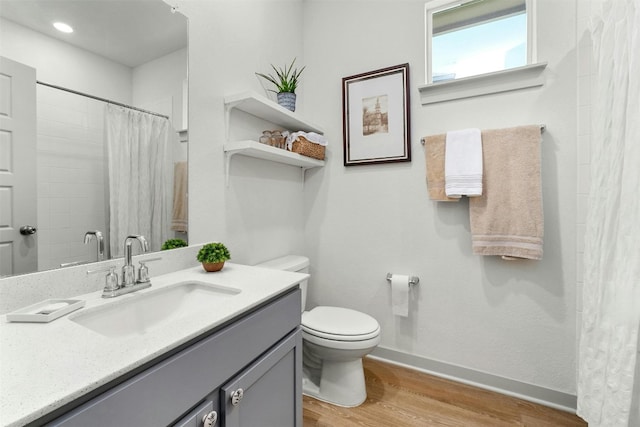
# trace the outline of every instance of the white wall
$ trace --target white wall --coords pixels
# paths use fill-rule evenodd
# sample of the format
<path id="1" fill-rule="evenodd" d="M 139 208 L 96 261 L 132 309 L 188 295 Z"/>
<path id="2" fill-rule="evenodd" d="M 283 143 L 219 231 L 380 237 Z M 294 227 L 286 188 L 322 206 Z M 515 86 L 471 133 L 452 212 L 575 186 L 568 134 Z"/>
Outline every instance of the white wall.
<path id="1" fill-rule="evenodd" d="M 305 1 L 304 16 L 304 46 L 306 70 L 302 83 L 306 95 L 305 111 L 325 126 L 330 143 L 326 166 L 309 174 L 305 189 L 305 252 L 312 259 L 310 303 L 347 306 L 371 314 L 382 324 L 381 347 L 575 395 L 576 238 L 576 82 L 576 6 L 574 1 L 538 0 L 538 61 L 548 61 L 545 86 L 540 88 L 421 106 L 417 86 L 424 83 L 424 1 Z M 449 205 L 429 201 L 426 190 L 424 153 L 418 139 L 423 136 L 469 127 L 488 129 L 539 123 L 547 126 L 542 145 L 542 167 L 545 227 L 544 260 L 512 262 L 472 255 L 467 201 Z M 342 159 L 341 77 L 408 62 L 411 68 L 412 163 L 343 167 Z M 418 275 L 422 281 L 413 296 L 410 319 L 394 318 L 391 313 L 390 291 L 385 278 L 387 272 Z"/>
<path id="2" fill-rule="evenodd" d="M 101 97 L 128 104 L 131 102 L 131 72 L 130 68 L 89 52 L 31 30 L 7 20 L 0 18 L 0 54 L 11 59 L 33 67 L 37 70 L 37 79 L 46 83 L 57 85 Z"/>
<path id="3" fill-rule="evenodd" d="M 174 129 L 178 130 L 182 129 L 182 104 L 188 100 L 183 100 L 183 83 L 187 78 L 188 61 L 187 48 L 181 49 L 141 65 L 132 69 L 132 105 L 171 117 Z"/>
<path id="4" fill-rule="evenodd" d="M 190 164 L 189 187 L 189 228 L 190 243 L 200 243 L 215 240 L 224 241 L 229 248 L 234 262 L 252 264 L 293 251 L 302 251 L 304 217 L 303 212 L 303 189 L 299 168 L 235 155 L 231 163 L 229 186 L 225 188 L 223 143 L 226 141 L 223 96 L 251 90 L 265 94 L 254 72 L 269 72 L 269 63 L 283 64 L 297 57 L 302 63 L 302 0 L 272 1 L 208 1 L 168 0 L 189 18 L 189 160 Z M 231 117 L 231 139 L 249 136 L 257 139 L 263 129 L 270 129 L 266 123 L 239 112 L 234 112 Z"/>

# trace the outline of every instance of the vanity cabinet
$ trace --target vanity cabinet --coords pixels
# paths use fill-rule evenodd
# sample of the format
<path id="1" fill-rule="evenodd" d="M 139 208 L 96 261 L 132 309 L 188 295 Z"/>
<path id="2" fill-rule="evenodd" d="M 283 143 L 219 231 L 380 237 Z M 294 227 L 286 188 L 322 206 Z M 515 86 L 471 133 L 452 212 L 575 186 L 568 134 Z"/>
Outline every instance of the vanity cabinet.
<path id="1" fill-rule="evenodd" d="M 216 423 L 207 425 L 230 427 L 253 427 L 257 426 L 302 427 L 302 340 L 300 326 L 300 289 L 295 289 L 263 305 L 249 314 L 243 315 L 228 325 L 212 332 L 174 354 L 159 360 L 130 378 L 124 378 L 119 384 L 81 404 L 66 408 L 68 412 L 45 425 L 66 427 L 83 426 L 157 426 L 203 427 L 203 416 L 215 413 Z"/>

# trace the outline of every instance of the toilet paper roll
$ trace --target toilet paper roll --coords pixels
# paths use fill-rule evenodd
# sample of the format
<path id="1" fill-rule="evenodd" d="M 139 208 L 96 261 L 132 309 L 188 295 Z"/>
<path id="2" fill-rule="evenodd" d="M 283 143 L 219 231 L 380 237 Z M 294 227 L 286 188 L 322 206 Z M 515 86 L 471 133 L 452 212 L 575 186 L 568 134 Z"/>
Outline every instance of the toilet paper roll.
<path id="1" fill-rule="evenodd" d="M 391 278 L 392 298 L 392 310 L 394 315 L 404 317 L 408 317 L 409 309 L 409 276 L 405 275 L 399 275 L 393 274 Z"/>

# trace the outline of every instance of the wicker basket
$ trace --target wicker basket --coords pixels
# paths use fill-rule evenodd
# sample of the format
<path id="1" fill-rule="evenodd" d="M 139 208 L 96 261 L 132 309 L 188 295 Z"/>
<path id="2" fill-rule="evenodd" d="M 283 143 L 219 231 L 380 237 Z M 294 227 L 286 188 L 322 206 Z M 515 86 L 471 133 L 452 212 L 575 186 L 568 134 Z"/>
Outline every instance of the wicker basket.
<path id="1" fill-rule="evenodd" d="M 325 156 L 325 146 L 311 142 L 302 136 L 298 136 L 296 140 L 292 142 L 292 147 L 291 151 L 299 154 L 305 156 L 313 158 L 320 160 L 323 160 Z"/>

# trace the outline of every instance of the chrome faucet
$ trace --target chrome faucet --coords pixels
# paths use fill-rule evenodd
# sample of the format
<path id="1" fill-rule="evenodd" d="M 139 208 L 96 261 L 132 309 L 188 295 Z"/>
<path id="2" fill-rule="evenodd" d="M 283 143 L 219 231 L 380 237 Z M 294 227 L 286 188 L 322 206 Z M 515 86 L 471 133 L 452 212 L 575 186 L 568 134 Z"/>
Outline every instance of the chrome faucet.
<path id="1" fill-rule="evenodd" d="M 88 244 L 95 236 L 97 243 L 97 261 L 104 261 L 104 240 L 103 235 L 100 231 L 96 230 L 94 231 L 89 231 L 85 233 L 84 240 L 84 244 Z"/>
<path id="2" fill-rule="evenodd" d="M 122 268 L 122 287 L 134 286 L 136 279 L 135 268 L 132 264 L 132 245 L 135 240 L 139 242 L 143 252 L 148 252 L 148 244 L 145 238 L 141 235 L 130 235 L 125 238 L 124 245 L 124 252 L 125 262 Z"/>

